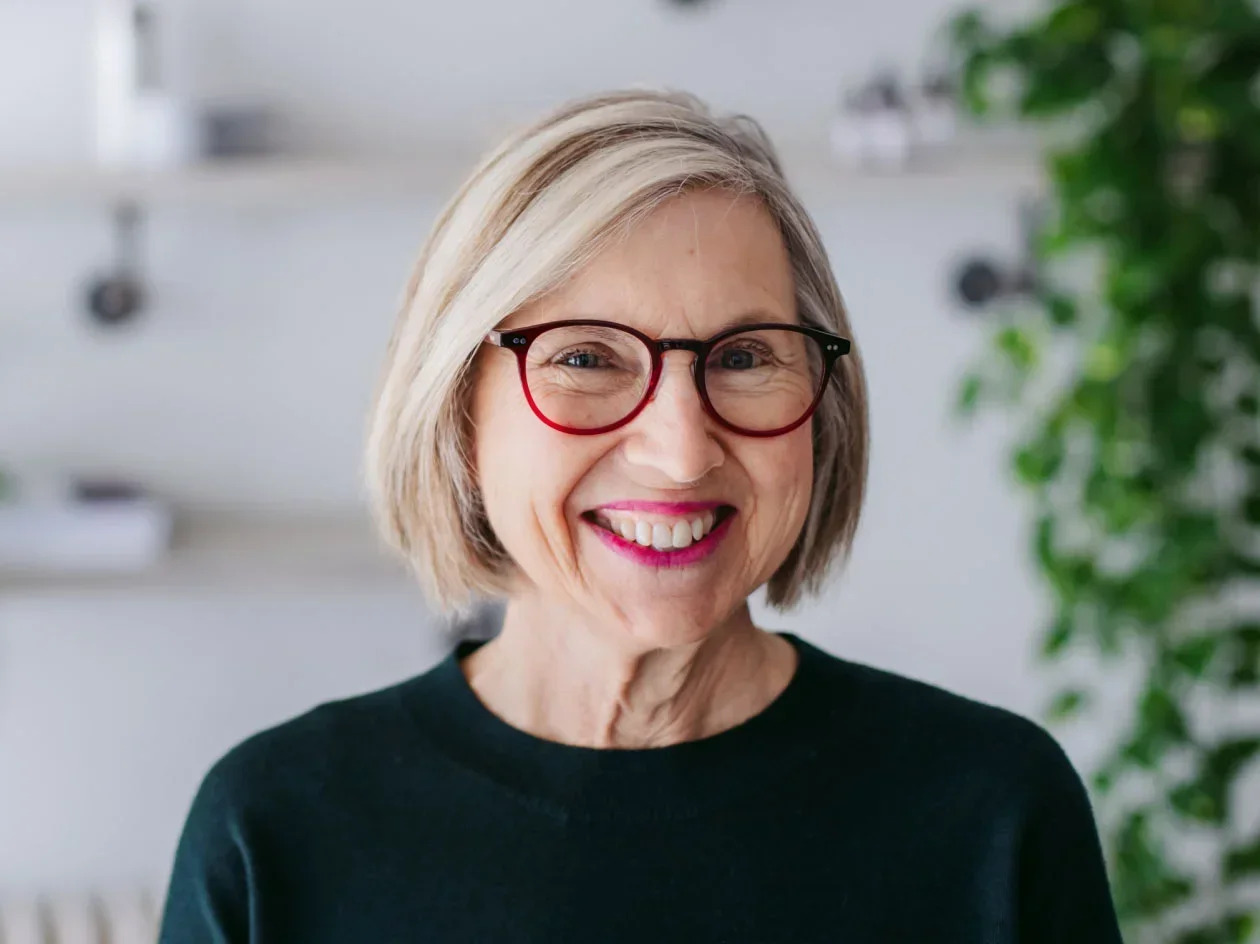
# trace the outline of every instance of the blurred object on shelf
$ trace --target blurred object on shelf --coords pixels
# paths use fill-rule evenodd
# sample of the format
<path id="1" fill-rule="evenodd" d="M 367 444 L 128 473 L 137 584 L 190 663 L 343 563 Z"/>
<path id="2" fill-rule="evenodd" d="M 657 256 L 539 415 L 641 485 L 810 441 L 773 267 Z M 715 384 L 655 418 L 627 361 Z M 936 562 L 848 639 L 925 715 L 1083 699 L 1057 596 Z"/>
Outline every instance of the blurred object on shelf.
<path id="1" fill-rule="evenodd" d="M 929 72 L 919 87 L 912 109 L 915 147 L 928 149 L 946 146 L 954 140 L 957 133 L 959 114 L 955 83 L 950 73 L 943 69 Z"/>
<path id="2" fill-rule="evenodd" d="M 161 58 L 162 49 L 158 7 L 152 0 L 96 0 L 94 85 L 96 100 L 96 149 L 99 163 L 111 167 L 173 167 L 195 160 L 200 148 L 200 132 L 195 111 L 187 100 L 174 94 L 167 84 Z"/>
<path id="3" fill-rule="evenodd" d="M 111 272 L 91 278 L 86 289 L 86 307 L 92 320 L 106 327 L 114 327 L 132 321 L 145 308 L 146 294 L 140 272 L 139 232 L 141 217 L 140 208 L 132 203 L 123 203 L 115 209 L 113 220 L 115 239 L 115 261 Z"/>
<path id="4" fill-rule="evenodd" d="M 4 944 L 154 944 L 158 935 L 158 909 L 156 896 L 148 889 L 119 888 L 98 892 L 63 892 L 33 896 L 12 895 L 0 896 L 0 941 Z"/>
<path id="5" fill-rule="evenodd" d="M 1037 199 L 1026 199 L 1020 204 L 1019 214 L 1023 256 L 1013 262 L 1000 262 L 981 257 L 969 257 L 956 268 L 955 293 L 966 307 L 980 308 L 1002 299 L 1035 295 L 1042 286 L 1042 275 L 1035 249 L 1036 239 L 1045 215 L 1045 207 Z"/>
<path id="6" fill-rule="evenodd" d="M 52 927 L 52 940 L 57 944 L 98 944 L 107 939 L 108 932 L 94 895 L 62 894 L 53 897 L 48 904 Z"/>
<path id="7" fill-rule="evenodd" d="M 38 494 L 32 487 L 30 497 L 0 505 L 0 573 L 136 573 L 157 565 L 169 550 L 174 521 L 170 510 L 130 483 L 75 480 L 64 494 Z"/>
<path id="8" fill-rule="evenodd" d="M 834 156 L 851 167 L 903 168 L 908 158 L 911 141 L 910 117 L 905 95 L 895 75 L 886 69 L 868 82 L 843 94 L 840 107 L 830 130 L 830 139 Z"/>
<path id="9" fill-rule="evenodd" d="M 106 889 L 99 896 L 108 932 L 106 940 L 109 944 L 152 944 L 157 940 L 160 905 L 158 896 L 148 889 L 133 890 L 129 889 Z"/>
<path id="10" fill-rule="evenodd" d="M 901 169 L 914 160 L 942 151 L 955 141 L 958 132 L 959 112 L 954 79 L 947 68 L 926 69 L 922 78 L 915 84 L 903 83 L 891 69 L 883 69 L 872 79 L 842 93 L 839 109 L 833 120 L 829 135 L 833 157 L 852 168 Z"/>
<path id="11" fill-rule="evenodd" d="M 280 113 L 266 105 L 209 105 L 203 110 L 201 138 L 203 158 L 220 159 L 264 156 L 286 152 L 290 149 L 286 140 L 287 128 Z"/>
<path id="12" fill-rule="evenodd" d="M 47 944 L 51 936 L 51 929 L 45 902 L 40 899 L 9 896 L 0 899 L 0 940 L 6 944 Z"/>

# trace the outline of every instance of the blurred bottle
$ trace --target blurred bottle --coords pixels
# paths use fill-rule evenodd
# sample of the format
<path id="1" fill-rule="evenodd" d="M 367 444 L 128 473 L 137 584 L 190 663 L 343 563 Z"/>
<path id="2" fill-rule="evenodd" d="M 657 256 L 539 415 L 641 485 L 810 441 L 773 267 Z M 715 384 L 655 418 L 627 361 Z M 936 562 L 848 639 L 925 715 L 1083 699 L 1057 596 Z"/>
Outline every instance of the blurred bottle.
<path id="1" fill-rule="evenodd" d="M 7 944 L 45 944 L 50 938 L 51 928 L 43 901 L 10 896 L 0 900 L 0 940 Z"/>
<path id="2" fill-rule="evenodd" d="M 871 149 L 873 162 L 883 169 L 901 169 L 908 160 L 911 141 L 911 119 L 906 98 L 895 76 L 890 73 L 884 73 L 877 78 L 872 87 L 875 106 L 871 113 Z"/>
<path id="3" fill-rule="evenodd" d="M 928 73 L 919 88 L 914 115 L 915 144 L 930 149 L 940 149 L 953 142 L 958 127 L 958 111 L 953 79 L 947 72 L 940 70 Z"/>
<path id="4" fill-rule="evenodd" d="M 197 117 L 188 103 L 172 93 L 163 77 L 158 9 L 153 0 L 95 0 L 95 48 L 96 150 L 99 163 L 112 168 L 173 166 L 194 159 L 201 148 Z"/>
<path id="5" fill-rule="evenodd" d="M 901 169 L 908 160 L 911 141 L 911 120 L 905 96 L 892 72 L 883 72 L 871 81 L 843 95 L 829 134 L 833 155 L 843 163 L 855 168 Z"/>

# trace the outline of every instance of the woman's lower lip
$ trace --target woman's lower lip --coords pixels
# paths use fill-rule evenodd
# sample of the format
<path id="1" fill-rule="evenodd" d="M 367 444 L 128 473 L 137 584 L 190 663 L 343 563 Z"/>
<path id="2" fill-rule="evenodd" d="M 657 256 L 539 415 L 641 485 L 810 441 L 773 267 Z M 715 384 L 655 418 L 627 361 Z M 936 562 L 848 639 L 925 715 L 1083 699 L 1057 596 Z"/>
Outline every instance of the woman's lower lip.
<path id="1" fill-rule="evenodd" d="M 582 518 L 610 548 L 625 557 L 644 566 L 655 567 L 682 567 L 696 562 L 711 555 L 727 532 L 736 512 L 732 511 L 715 524 L 712 530 L 697 541 L 685 548 L 664 550 L 644 546 L 627 540 L 607 529 L 587 519 Z"/>

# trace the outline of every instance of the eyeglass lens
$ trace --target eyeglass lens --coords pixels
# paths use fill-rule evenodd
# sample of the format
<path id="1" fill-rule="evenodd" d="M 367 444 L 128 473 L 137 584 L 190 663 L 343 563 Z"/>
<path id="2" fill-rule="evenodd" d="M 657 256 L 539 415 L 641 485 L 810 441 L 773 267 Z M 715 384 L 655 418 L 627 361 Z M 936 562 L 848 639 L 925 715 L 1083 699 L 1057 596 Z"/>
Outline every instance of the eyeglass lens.
<path id="1" fill-rule="evenodd" d="M 595 429 L 615 423 L 632 413 L 645 397 L 653 365 L 648 347 L 635 335 L 613 328 L 586 325 L 556 327 L 538 336 L 527 350 L 525 372 L 529 393 L 539 411 L 553 423 L 573 429 Z M 820 347 L 813 338 L 795 330 L 770 328 L 743 331 L 725 338 L 711 350 L 704 365 L 705 386 L 713 409 L 727 424 L 750 431 L 768 431 L 791 425 L 804 416 L 815 399 L 822 382 L 824 364 Z"/>

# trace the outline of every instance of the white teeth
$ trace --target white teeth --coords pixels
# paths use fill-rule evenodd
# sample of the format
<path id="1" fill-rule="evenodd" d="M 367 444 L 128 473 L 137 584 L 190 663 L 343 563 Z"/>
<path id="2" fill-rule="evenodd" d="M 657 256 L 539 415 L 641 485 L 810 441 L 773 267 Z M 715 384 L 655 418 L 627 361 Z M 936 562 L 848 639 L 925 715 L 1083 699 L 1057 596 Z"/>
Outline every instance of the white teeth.
<path id="1" fill-rule="evenodd" d="M 662 550 L 684 548 L 701 539 L 714 527 L 716 516 L 714 511 L 708 511 L 695 518 L 664 521 L 649 521 L 625 512 L 598 513 L 598 522 L 624 539 L 646 547 L 652 547 Z"/>
<path id="2" fill-rule="evenodd" d="M 672 529 L 665 525 L 661 524 L 656 524 L 652 526 L 652 545 L 658 549 L 669 549 L 672 545 Z"/>
<path id="3" fill-rule="evenodd" d="M 652 526 L 642 520 L 635 523 L 635 541 L 642 546 L 649 546 L 652 544 L 653 530 Z"/>
<path id="4" fill-rule="evenodd" d="M 672 532 L 672 545 L 676 548 L 684 548 L 690 545 L 693 539 L 692 534 L 692 530 L 690 524 L 684 521 L 679 521 L 674 526 Z"/>

